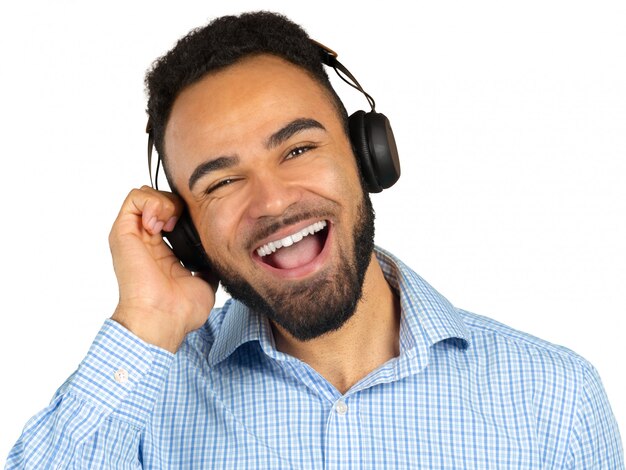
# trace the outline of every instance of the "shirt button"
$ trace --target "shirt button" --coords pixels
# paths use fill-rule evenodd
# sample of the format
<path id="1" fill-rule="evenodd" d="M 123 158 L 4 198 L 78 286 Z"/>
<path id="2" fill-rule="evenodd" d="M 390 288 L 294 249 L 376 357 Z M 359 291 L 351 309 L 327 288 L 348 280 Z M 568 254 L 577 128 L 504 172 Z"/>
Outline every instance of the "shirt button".
<path id="1" fill-rule="evenodd" d="M 336 412 L 340 415 L 344 415 L 346 414 L 348 410 L 348 406 L 347 405 L 344 401 L 340 400 L 336 403 L 335 408 Z"/>
<path id="2" fill-rule="evenodd" d="M 114 373 L 114 378 L 117 383 L 123 384 L 127 382 L 128 380 L 128 372 L 124 369 L 120 369 Z"/>

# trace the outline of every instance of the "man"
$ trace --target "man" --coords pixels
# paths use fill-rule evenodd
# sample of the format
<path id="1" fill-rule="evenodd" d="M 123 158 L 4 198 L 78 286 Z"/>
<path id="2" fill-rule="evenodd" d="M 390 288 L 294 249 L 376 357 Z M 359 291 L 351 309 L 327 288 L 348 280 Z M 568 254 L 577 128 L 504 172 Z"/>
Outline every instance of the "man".
<path id="1" fill-rule="evenodd" d="M 183 38 L 148 74 L 150 131 L 175 195 L 144 187 L 130 192 L 111 230 L 110 243 L 121 295 L 112 319 L 107 320 L 80 367 L 59 390 L 48 407 L 30 421 L 9 457 L 8 468 L 243 468 L 623 468 L 623 457 L 617 427 L 594 367 L 572 352 L 454 307 L 396 257 L 373 246 L 374 222 L 366 172 L 343 107 L 324 73 L 318 48 L 300 28 L 277 14 L 254 13 L 219 19 Z M 206 257 L 205 269 L 195 275 L 183 267 L 161 238 L 190 217 Z M 212 311 L 216 278 L 236 299 Z"/>

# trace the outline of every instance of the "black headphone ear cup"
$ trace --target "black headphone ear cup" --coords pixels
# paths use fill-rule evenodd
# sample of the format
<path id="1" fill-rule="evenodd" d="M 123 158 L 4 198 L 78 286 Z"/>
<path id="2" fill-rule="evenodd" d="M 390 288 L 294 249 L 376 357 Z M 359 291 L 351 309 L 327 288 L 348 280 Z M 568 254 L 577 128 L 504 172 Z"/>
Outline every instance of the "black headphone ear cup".
<path id="1" fill-rule="evenodd" d="M 360 162 L 364 178 L 367 183 L 369 192 L 379 192 L 392 186 L 400 178 L 400 166 L 396 143 L 389 121 L 383 113 L 357 111 L 349 118 L 349 124 L 351 140 Z"/>
<path id="2" fill-rule="evenodd" d="M 177 258 L 181 261 L 184 266 L 191 271 L 198 272 L 207 272 L 212 270 L 211 265 L 205 252 L 195 227 L 187 210 L 185 209 L 171 232 L 163 232 L 162 235 L 168 242 Z"/>
<path id="3" fill-rule="evenodd" d="M 397 182 L 400 176 L 400 165 L 398 153 L 394 135 L 388 118 L 384 114 L 373 111 L 365 114 L 364 120 L 366 132 L 368 139 L 372 164 L 378 183 L 382 189 L 387 189 Z"/>
<path id="4" fill-rule="evenodd" d="M 362 175 L 367 185 L 368 192 L 375 193 L 382 191 L 377 179 L 372 163 L 372 159 L 370 153 L 367 132 L 365 126 L 365 111 L 359 110 L 352 114 L 349 118 L 349 130 L 351 143 L 356 153 Z"/>

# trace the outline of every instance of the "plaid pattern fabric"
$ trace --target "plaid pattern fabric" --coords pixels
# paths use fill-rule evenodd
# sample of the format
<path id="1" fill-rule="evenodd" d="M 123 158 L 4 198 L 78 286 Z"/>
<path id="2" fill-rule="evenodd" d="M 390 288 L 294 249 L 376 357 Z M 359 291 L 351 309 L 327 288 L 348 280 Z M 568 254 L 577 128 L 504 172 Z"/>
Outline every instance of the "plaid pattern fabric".
<path id="1" fill-rule="evenodd" d="M 234 300 L 213 311 L 204 327 L 189 335 L 176 356 L 145 343 L 113 321 L 107 320 L 77 371 L 58 390 L 49 406 L 31 419 L 9 455 L 6 468 L 173 469 L 226 468 L 377 469 L 400 468 L 452 469 L 624 469 L 623 452 L 618 430 L 598 374 L 590 364 L 575 353 L 474 314 L 455 308 L 426 282 L 389 253 L 377 248 L 376 253 L 387 279 L 401 297 L 400 355 L 366 376 L 343 395 L 304 362 L 276 350 L 268 321 Z"/>

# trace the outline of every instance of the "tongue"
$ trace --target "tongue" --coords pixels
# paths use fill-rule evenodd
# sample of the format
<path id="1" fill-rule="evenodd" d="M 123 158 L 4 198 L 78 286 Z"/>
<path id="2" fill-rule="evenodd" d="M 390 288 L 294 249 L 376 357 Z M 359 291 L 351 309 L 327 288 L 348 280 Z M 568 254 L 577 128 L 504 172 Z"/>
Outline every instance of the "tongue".
<path id="1" fill-rule="evenodd" d="M 276 268 L 281 269 L 293 269 L 311 262 L 320 252 L 322 248 L 322 244 L 320 238 L 315 235 L 310 235 L 305 237 L 299 242 L 289 247 L 284 247 L 279 249 L 274 253 L 265 257 L 264 261 Z"/>

